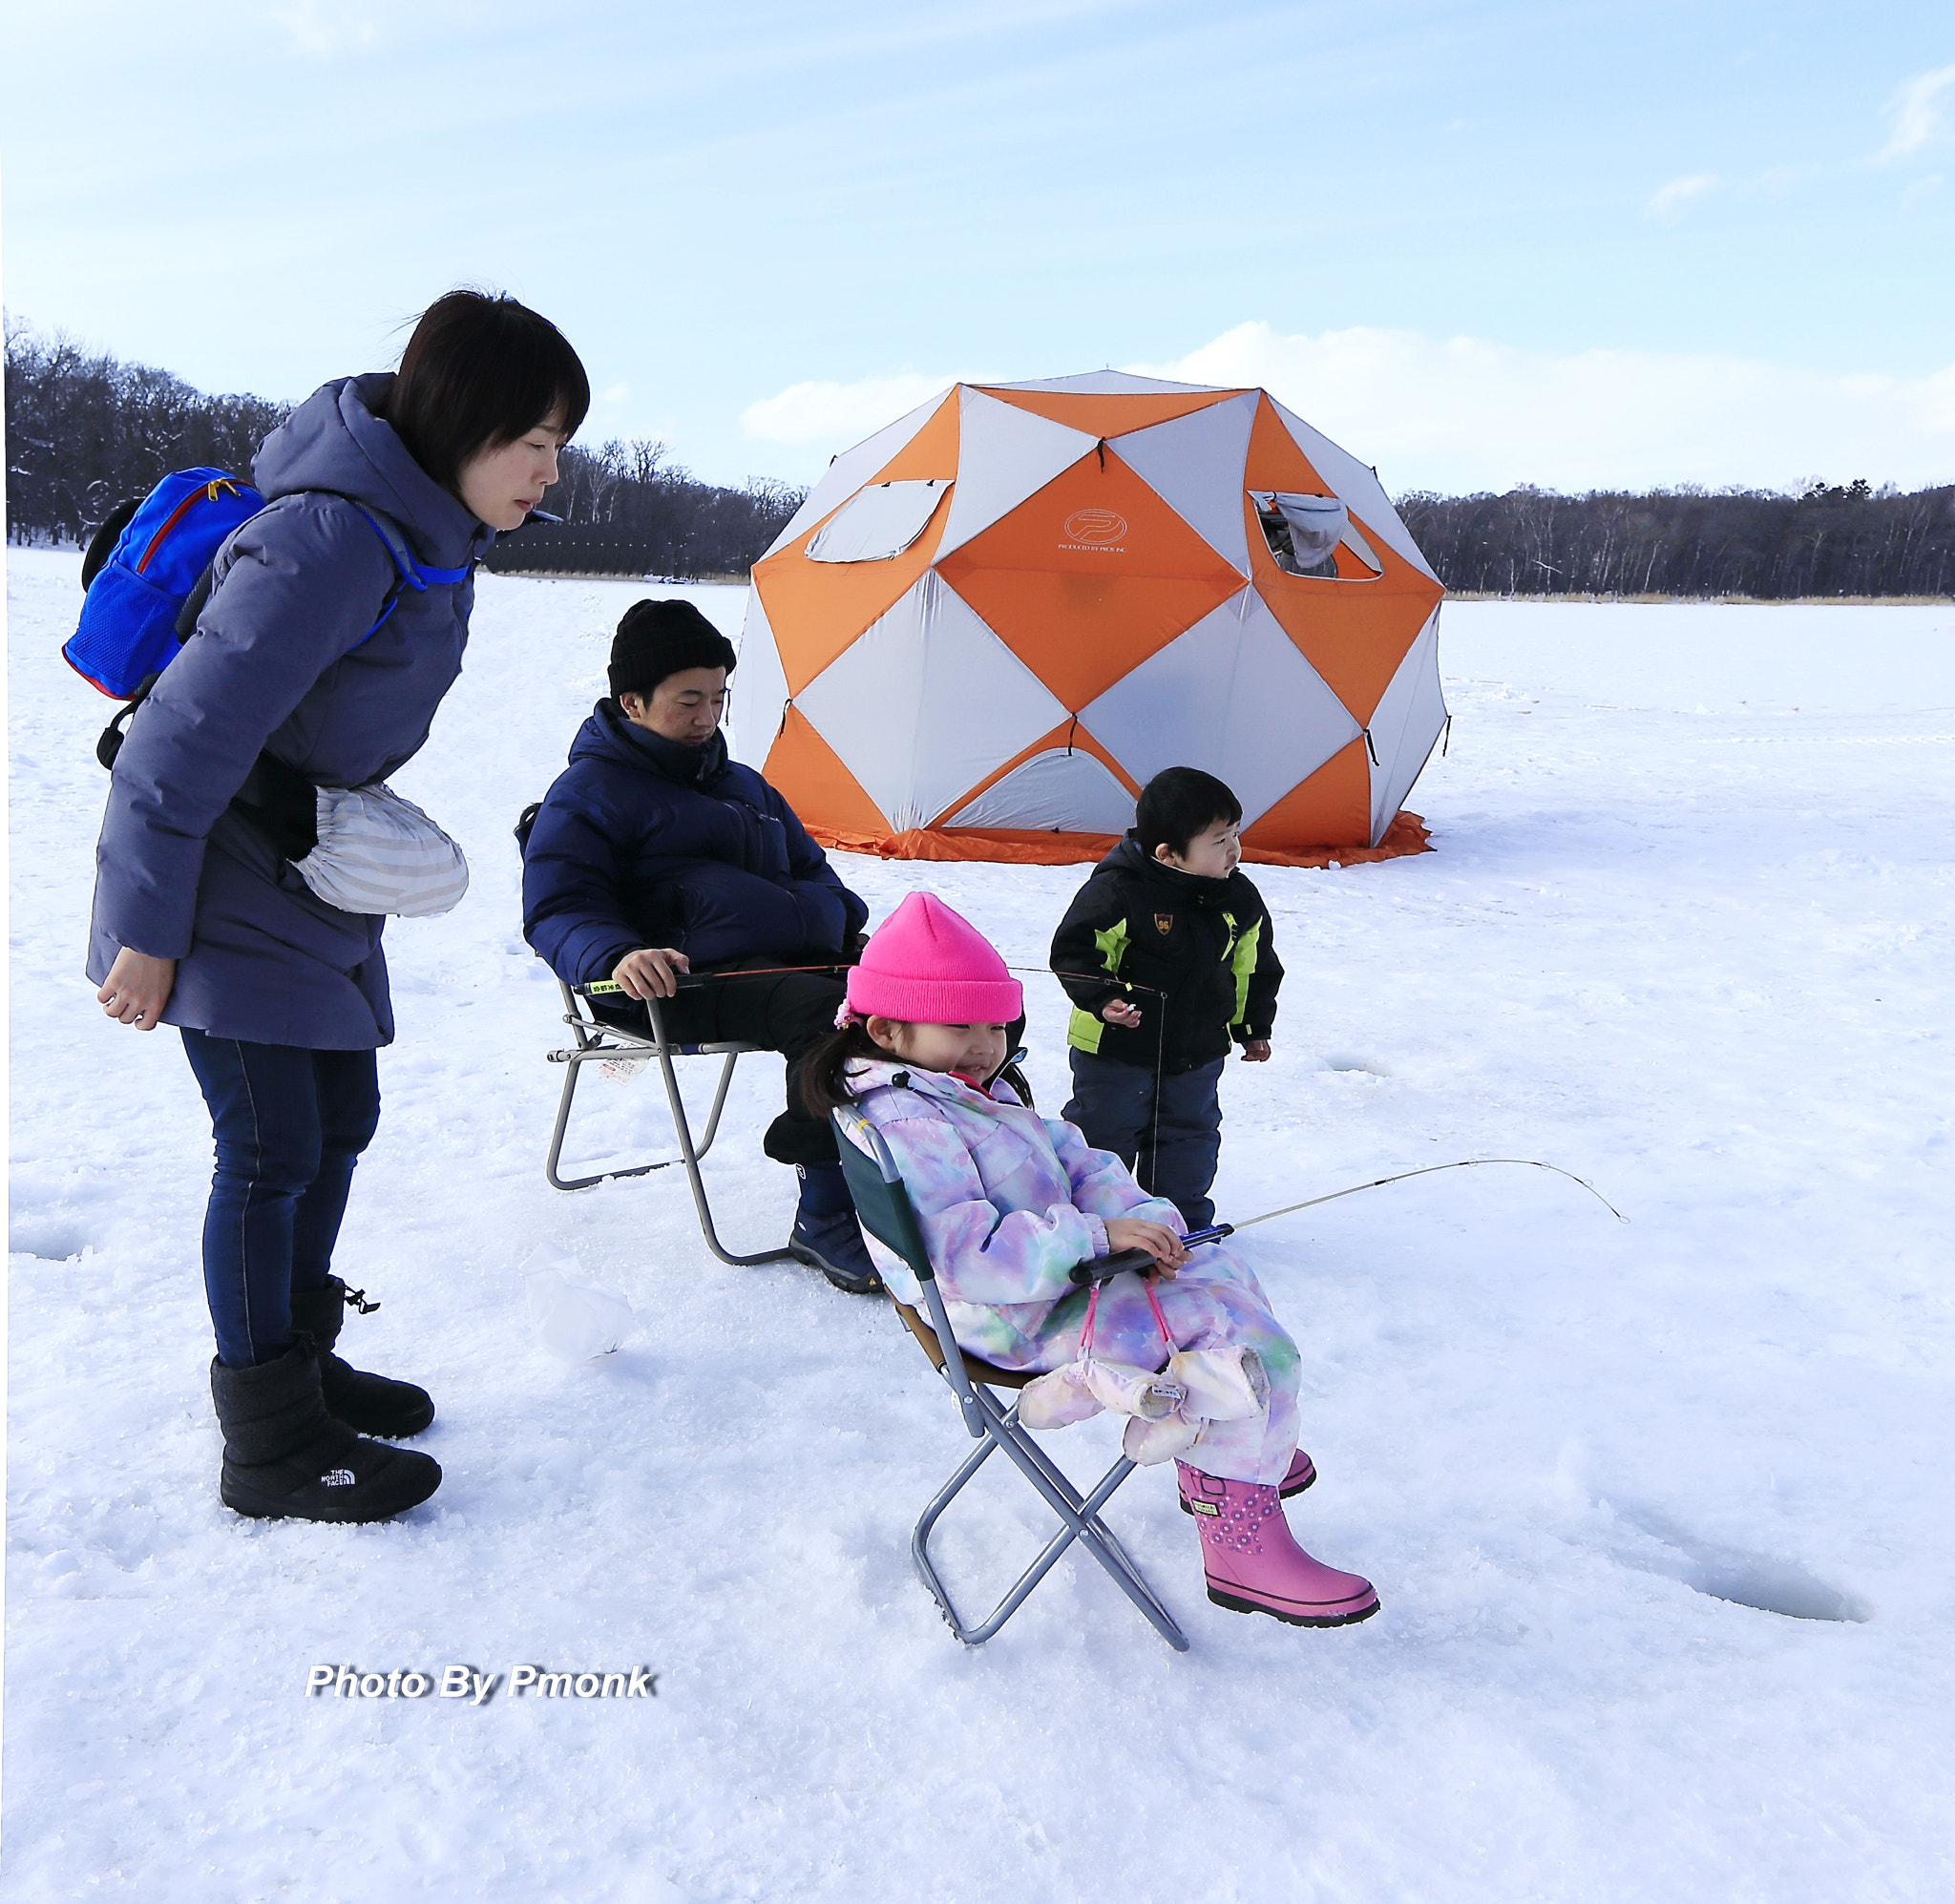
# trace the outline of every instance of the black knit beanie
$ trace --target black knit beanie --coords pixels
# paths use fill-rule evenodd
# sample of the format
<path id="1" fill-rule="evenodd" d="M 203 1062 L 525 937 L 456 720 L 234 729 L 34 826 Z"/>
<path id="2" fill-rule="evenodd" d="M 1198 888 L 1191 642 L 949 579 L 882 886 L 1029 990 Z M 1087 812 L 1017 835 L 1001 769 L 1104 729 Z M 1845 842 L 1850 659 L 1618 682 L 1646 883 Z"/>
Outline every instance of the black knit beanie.
<path id="1" fill-rule="evenodd" d="M 609 661 L 609 684 L 614 698 L 630 691 L 648 698 L 662 680 L 677 672 L 699 667 L 733 669 L 737 659 L 733 646 L 693 604 L 682 598 L 640 601 L 627 610 L 618 625 Z"/>

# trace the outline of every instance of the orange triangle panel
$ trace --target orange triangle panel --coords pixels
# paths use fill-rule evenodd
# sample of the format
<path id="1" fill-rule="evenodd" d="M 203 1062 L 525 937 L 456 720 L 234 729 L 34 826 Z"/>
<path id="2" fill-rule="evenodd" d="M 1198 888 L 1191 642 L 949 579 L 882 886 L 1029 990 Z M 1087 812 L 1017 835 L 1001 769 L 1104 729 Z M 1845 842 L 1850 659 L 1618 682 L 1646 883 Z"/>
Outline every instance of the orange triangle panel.
<path id="1" fill-rule="evenodd" d="M 1241 836 L 1246 852 L 1253 848 L 1289 852 L 1323 846 L 1369 847 L 1371 785 L 1366 745 L 1360 737 L 1339 751 L 1255 821 Z"/>
<path id="2" fill-rule="evenodd" d="M 997 400 L 1104 440 L 1203 409 L 1238 392 L 1222 390 L 1177 393 L 1079 393 L 1014 390 L 991 387 L 976 387 Z"/>
<path id="3" fill-rule="evenodd" d="M 1442 588 L 1367 534 L 1384 571 L 1379 576 L 1349 579 L 1294 576 L 1278 568 L 1248 504 L 1251 575 L 1259 595 L 1288 635 L 1358 722 L 1367 724 L 1398 668 L 1443 593 Z"/>
<path id="4" fill-rule="evenodd" d="M 915 436 L 870 480 L 876 483 L 905 480 L 948 480 L 956 476 L 959 447 L 959 397 L 955 387 Z"/>
<path id="5" fill-rule="evenodd" d="M 801 692 L 866 629 L 895 604 L 929 567 L 948 517 L 950 490 L 938 501 L 928 526 L 910 548 L 890 560 L 835 563 L 811 561 L 806 554 L 808 542 L 822 525 L 817 523 L 787 548 L 755 564 L 751 574 L 775 638 L 790 696 Z"/>
<path id="6" fill-rule="evenodd" d="M 886 836 L 893 830 L 889 822 L 832 749 L 799 710 L 789 704 L 762 769 L 765 778 L 778 790 L 806 826 L 838 834 Z"/>
<path id="7" fill-rule="evenodd" d="M 1241 576 L 1110 449 L 1089 452 L 1001 519 L 944 558 L 937 572 L 1070 711 L 1078 710 L 1241 588 Z"/>
<path id="8" fill-rule="evenodd" d="M 1300 450 L 1267 397 L 1263 395 L 1258 398 L 1245 466 L 1245 489 L 1251 491 L 1281 491 L 1296 493 L 1332 493 L 1330 486 L 1321 478 Z"/>

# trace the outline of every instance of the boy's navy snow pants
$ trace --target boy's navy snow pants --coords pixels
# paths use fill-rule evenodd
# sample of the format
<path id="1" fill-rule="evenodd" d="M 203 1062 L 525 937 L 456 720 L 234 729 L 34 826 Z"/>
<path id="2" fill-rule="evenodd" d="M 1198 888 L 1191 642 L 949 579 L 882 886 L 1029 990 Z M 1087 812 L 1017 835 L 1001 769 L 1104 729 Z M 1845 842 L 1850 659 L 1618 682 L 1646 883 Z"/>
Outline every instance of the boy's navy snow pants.
<path id="1" fill-rule="evenodd" d="M 1174 1202 L 1191 1231 L 1212 1224 L 1214 1206 L 1208 1194 L 1215 1175 L 1219 1155 L 1221 1113 L 1218 1089 L 1225 1059 L 1159 1079 L 1158 1107 L 1154 1072 L 1073 1049 L 1068 1051 L 1075 1089 L 1062 1115 L 1080 1129 L 1090 1146 L 1114 1153 L 1133 1171 L 1141 1188 Z"/>
<path id="2" fill-rule="evenodd" d="M 222 1038 L 185 1027 L 180 1036 L 210 1112 L 216 1142 L 216 1165 L 203 1233 L 203 1275 L 221 1359 L 227 1367 L 245 1368 L 275 1358 L 292 1346 L 291 1293 L 325 1287 L 357 1158 L 374 1136 L 380 1111 L 375 1051 L 315 1050 Z"/>

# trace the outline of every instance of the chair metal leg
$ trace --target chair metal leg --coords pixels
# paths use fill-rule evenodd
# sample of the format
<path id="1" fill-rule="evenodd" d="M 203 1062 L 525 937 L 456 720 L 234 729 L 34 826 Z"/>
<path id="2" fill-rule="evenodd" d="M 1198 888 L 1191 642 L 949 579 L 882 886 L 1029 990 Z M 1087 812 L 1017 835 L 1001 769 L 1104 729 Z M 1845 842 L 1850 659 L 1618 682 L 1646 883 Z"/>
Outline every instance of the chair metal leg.
<path id="1" fill-rule="evenodd" d="M 715 1140 L 740 1051 L 726 1051 L 702 1140 L 696 1144 L 662 1027 L 654 1022 L 661 1035 L 654 1043 L 634 1039 L 624 1045 L 604 1043 L 573 1009 L 567 1017 L 576 1037 L 576 1048 L 552 1055 L 565 1065 L 566 1075 L 546 1161 L 546 1180 L 558 1191 L 576 1191 L 613 1178 L 620 1180 L 644 1176 L 681 1162 L 685 1168 L 702 1231 L 710 1250 L 722 1261 L 733 1266 L 752 1266 L 792 1259 L 787 1247 L 749 1254 L 733 1253 L 721 1245 L 698 1166 Z M 621 1057 L 656 1057 L 665 1087 L 669 1110 L 682 1155 L 641 1165 L 604 1170 L 570 1180 L 560 1176 L 560 1160 L 579 1072 L 585 1063 Z"/>
<path id="2" fill-rule="evenodd" d="M 1165 1641 L 1177 1651 L 1188 1650 L 1186 1637 L 1100 1517 L 1100 1511 L 1135 1466 L 1123 1455 L 1109 1469 L 1089 1496 L 1083 1496 L 1030 1441 L 1028 1433 L 1018 1424 L 1016 1403 L 1008 1415 L 981 1384 L 972 1385 L 985 1417 L 985 1437 L 920 1516 L 913 1538 L 913 1559 L 919 1575 L 958 1639 L 968 1645 L 981 1644 L 999 1630 L 1075 1539 L 1083 1540 L 1104 1568 Z M 929 1555 L 928 1538 L 941 1514 L 995 1451 L 1001 1447 L 1059 1517 L 1062 1526 L 983 1622 L 970 1626 L 962 1621 Z"/>
<path id="3" fill-rule="evenodd" d="M 718 1238 L 698 1164 L 705 1149 L 695 1147 L 668 1048 L 662 1043 L 655 1053 L 666 1085 L 673 1120 L 703 1233 L 710 1249 L 722 1261 L 732 1266 L 754 1266 L 791 1259 L 792 1252 L 785 1247 L 743 1255 L 726 1249 Z M 705 1148 L 709 1146 L 716 1132 L 734 1057 L 730 1054 L 707 1127 Z"/>

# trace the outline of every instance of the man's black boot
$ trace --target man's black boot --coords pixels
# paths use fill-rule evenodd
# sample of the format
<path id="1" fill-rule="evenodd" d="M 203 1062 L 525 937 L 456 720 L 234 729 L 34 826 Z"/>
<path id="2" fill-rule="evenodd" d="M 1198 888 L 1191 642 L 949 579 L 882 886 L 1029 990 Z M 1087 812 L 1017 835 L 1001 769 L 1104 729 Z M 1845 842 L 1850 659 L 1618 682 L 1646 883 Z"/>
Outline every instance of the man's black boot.
<path id="1" fill-rule="evenodd" d="M 801 1184 L 799 1204 L 788 1246 L 796 1260 L 819 1269 L 833 1286 L 851 1294 L 879 1294 L 885 1287 L 869 1254 L 839 1161 L 797 1164 Z"/>

